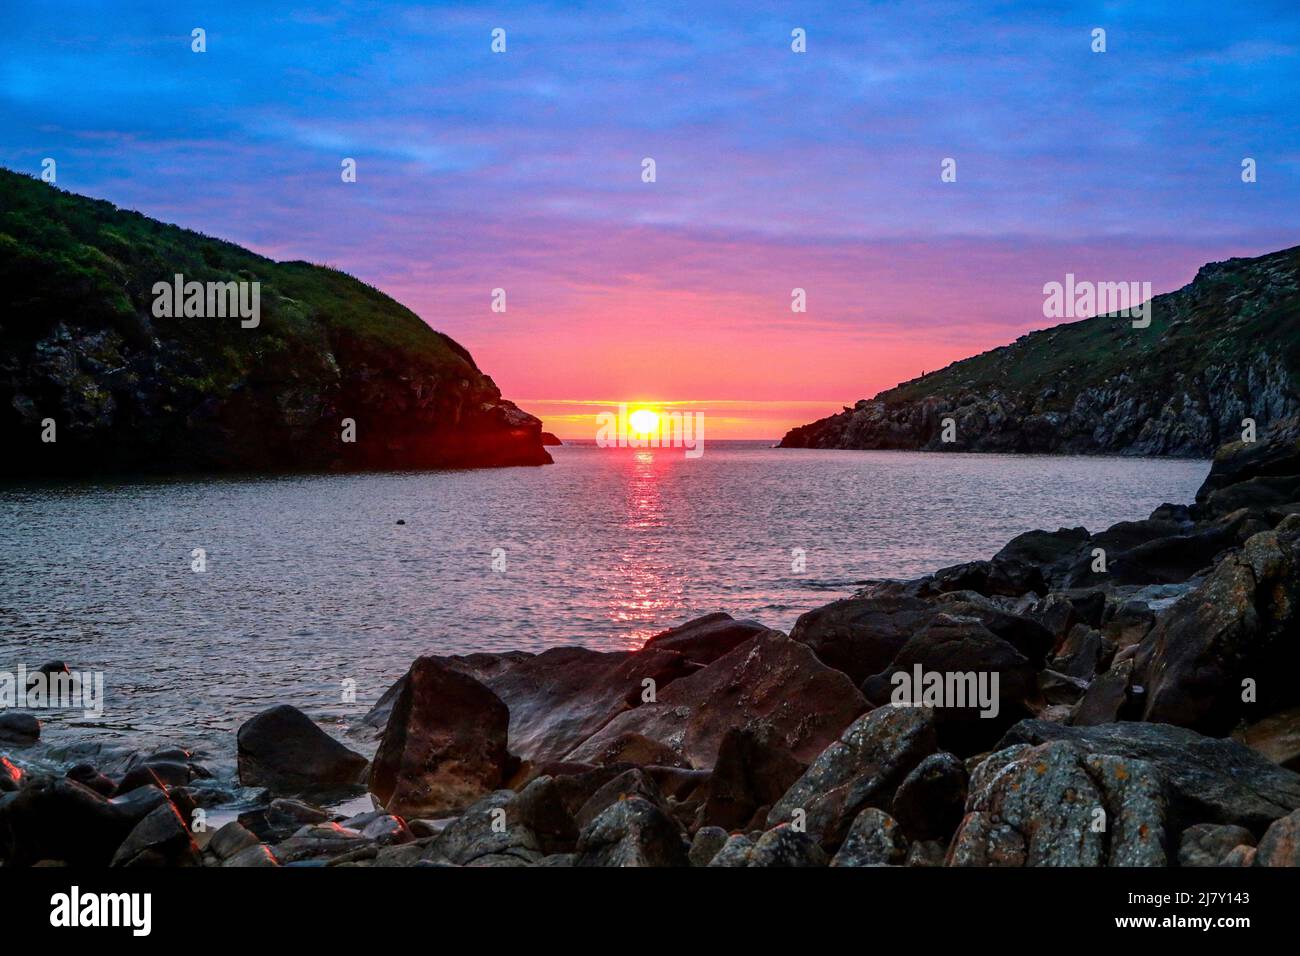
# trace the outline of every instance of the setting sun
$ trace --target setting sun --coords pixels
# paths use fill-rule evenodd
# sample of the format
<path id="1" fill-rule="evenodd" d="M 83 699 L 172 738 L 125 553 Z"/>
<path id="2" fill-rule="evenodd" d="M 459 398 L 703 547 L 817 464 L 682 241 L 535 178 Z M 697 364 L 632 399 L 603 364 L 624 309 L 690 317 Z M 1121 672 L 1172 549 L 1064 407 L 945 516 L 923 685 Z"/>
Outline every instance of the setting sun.
<path id="1" fill-rule="evenodd" d="M 639 434 L 645 434 L 657 431 L 660 416 L 652 410 L 642 408 L 635 411 L 630 415 L 629 422 L 634 431 Z"/>

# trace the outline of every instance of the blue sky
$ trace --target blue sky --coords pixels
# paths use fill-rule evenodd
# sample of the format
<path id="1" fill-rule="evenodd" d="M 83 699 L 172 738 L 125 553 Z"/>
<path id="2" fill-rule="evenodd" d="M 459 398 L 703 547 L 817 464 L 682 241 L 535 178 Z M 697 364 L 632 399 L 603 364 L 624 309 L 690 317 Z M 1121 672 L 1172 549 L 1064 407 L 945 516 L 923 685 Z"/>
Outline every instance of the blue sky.
<path id="1" fill-rule="evenodd" d="M 44 156 L 58 159 L 58 184 L 283 257 L 329 263 L 376 284 L 467 345 L 508 394 L 538 403 L 629 394 L 753 403 L 844 403 L 1042 325 L 1040 285 L 1065 273 L 1152 281 L 1159 292 L 1184 284 L 1206 260 L 1300 244 L 1300 3 L 1280 3 L 536 4 L 447 5 L 214 3 L 29 5 L 10 8 L 0 38 L 0 165 L 36 173 Z M 513 297 L 506 317 L 487 312 L 487 291 L 502 285 Z M 809 288 L 809 314 L 789 315 L 790 287 Z M 358 160 L 357 183 L 340 182 L 341 158 Z M 942 158 L 957 159 L 957 183 L 939 182 Z M 1241 183 L 1240 161 L 1257 159 L 1258 183 Z M 807 30 L 807 54 L 790 51 L 792 28 Z M 207 30 L 207 53 L 190 52 L 192 28 Z M 658 182 L 640 182 L 640 161 L 655 158 Z M 1107 52 L 1090 51 L 1092 28 L 1106 29 Z M 494 27 L 506 29 L 507 53 L 490 51 Z"/>

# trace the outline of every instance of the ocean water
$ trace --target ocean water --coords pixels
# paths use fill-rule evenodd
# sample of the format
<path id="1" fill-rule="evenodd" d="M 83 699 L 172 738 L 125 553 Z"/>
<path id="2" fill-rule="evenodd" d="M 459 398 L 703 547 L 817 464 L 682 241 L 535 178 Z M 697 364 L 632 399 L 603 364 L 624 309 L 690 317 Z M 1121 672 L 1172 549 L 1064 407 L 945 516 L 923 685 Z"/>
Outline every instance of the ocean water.
<path id="1" fill-rule="evenodd" d="M 1189 502 L 1209 467 L 1197 461 L 773 449 L 762 442 L 712 442 L 697 460 L 678 449 L 604 449 L 582 444 L 554 448 L 554 466 L 479 471 L 85 482 L 11 486 L 0 490 L 0 672 L 62 659 L 75 671 L 103 671 L 107 696 L 102 717 L 47 710 L 41 750 L 87 740 L 142 747 L 173 743 L 229 758 L 238 724 L 268 705 L 290 702 L 340 733 L 419 655 L 544 648 L 573 642 L 601 649 L 633 648 L 660 630 L 717 609 L 787 630 L 801 612 L 850 593 L 867 578 L 915 576 L 948 564 L 989 556 L 1022 530 L 1082 525 L 1094 531 L 1120 520 L 1144 518 L 1160 502 Z M 206 570 L 191 570 L 197 548 L 206 553 Z M 355 688 L 355 702 L 344 700 L 345 681 Z"/>

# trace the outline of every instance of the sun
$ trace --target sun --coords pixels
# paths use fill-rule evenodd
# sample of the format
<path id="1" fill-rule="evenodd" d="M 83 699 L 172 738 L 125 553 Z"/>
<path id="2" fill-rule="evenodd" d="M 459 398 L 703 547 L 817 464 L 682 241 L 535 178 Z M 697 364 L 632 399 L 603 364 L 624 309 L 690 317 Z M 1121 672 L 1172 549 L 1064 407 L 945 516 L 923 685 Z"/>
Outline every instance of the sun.
<path id="1" fill-rule="evenodd" d="M 659 420 L 659 416 L 656 412 L 642 408 L 632 412 L 629 418 L 629 422 L 633 430 L 639 434 L 645 434 L 657 431 Z"/>

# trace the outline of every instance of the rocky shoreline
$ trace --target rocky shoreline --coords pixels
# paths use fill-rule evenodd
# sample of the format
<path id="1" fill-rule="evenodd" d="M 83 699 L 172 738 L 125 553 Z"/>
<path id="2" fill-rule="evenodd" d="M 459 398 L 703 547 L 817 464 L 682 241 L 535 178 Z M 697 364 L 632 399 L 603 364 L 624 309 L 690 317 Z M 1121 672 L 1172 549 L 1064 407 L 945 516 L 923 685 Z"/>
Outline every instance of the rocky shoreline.
<path id="1" fill-rule="evenodd" d="M 987 560 L 946 568 L 917 580 L 878 582 L 802 616 L 788 634 L 715 613 L 662 633 L 634 652 L 599 652 L 584 648 L 420 658 L 349 731 L 349 747 L 288 705 L 262 712 L 238 730 L 238 777 L 259 799 L 219 826 L 221 793 L 200 760 L 180 749 L 133 755 L 108 767 L 82 763 L 61 774 L 33 771 L 20 756 L 40 725 L 11 712 L 0 723 L 0 741 L 10 745 L 0 767 L 0 858 L 6 866 L 63 863 L 99 866 L 1256 866 L 1300 866 L 1300 643 L 1300 423 L 1291 418 L 1256 443 L 1224 446 L 1192 505 L 1164 504 L 1149 517 L 1093 533 L 1081 528 L 1027 532 Z M 369 795 L 371 809 L 343 815 L 321 808 L 340 795 Z M 936 674 L 934 699 L 898 689 Z M 374 744 L 373 761 L 353 749 Z"/>
<path id="2" fill-rule="evenodd" d="M 1253 258 L 1236 258 L 1204 265 L 1187 287 L 1152 298 L 1148 325 L 1138 327 L 1125 315 L 1101 315 L 1023 335 L 1012 344 L 956 362 L 846 407 L 839 413 L 790 430 L 779 445 L 788 448 L 920 450 L 926 451 L 1128 455 L 1204 458 L 1242 432 L 1246 418 L 1260 431 L 1300 412 L 1300 246 Z"/>

